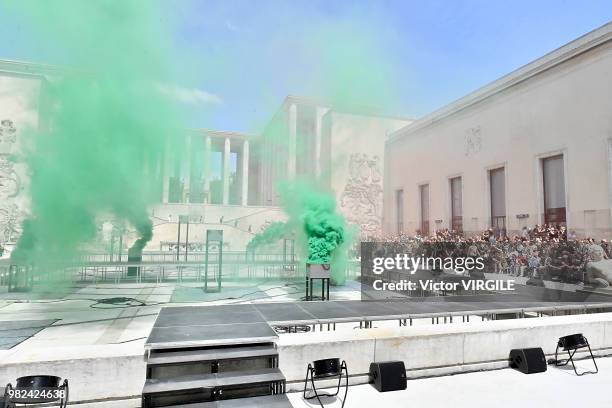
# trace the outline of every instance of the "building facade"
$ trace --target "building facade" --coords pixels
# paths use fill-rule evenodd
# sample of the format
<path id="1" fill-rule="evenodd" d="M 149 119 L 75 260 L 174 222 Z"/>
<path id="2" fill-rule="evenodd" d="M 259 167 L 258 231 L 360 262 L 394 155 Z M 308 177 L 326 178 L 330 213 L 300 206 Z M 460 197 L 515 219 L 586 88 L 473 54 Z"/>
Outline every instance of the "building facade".
<path id="1" fill-rule="evenodd" d="M 431 114 L 395 132 L 386 143 L 384 211 L 384 229 L 386 233 L 428 233 L 447 228 L 473 233 L 492 227 L 502 231 L 515 232 L 541 223 L 564 224 L 579 236 L 611 237 L 612 199 L 612 23 L 591 32 Z"/>
<path id="2" fill-rule="evenodd" d="M 241 133 L 196 129 L 179 132 L 168 139 L 168 146 L 154 159 L 155 163 L 146 163 L 148 175 L 158 184 L 159 201 L 149 210 L 154 224 L 154 235 L 147 249 L 163 249 L 187 240 L 185 227 L 180 232 L 179 223 L 189 222 L 189 241 L 195 246 L 204 241 L 206 229 L 223 229 L 227 249 L 242 250 L 254 235 L 270 223 L 286 219 L 277 192 L 278 181 L 305 179 L 317 182 L 337 197 L 340 209 L 351 223 L 357 224 L 366 232 L 380 231 L 382 215 L 382 173 L 384 157 L 384 141 L 388 134 L 407 124 L 408 120 L 343 111 L 304 98 L 288 97 L 260 135 L 246 135 Z M 21 223 L 28 213 L 29 199 L 27 169 L 20 159 L 20 133 L 41 128 L 40 105 L 45 99 L 45 87 L 52 78 L 71 74 L 67 69 L 9 61 L 0 61 L 0 244 L 11 246 L 20 235 Z M 102 219 L 101 239 L 114 240 L 118 230 L 124 231 L 123 226 L 115 228 L 113 219 Z M 121 240 L 127 247 L 136 237 L 135 232 L 125 231 Z"/>
<path id="3" fill-rule="evenodd" d="M 27 169 L 19 159 L 20 151 L 20 140 L 19 135 L 30 130 L 37 129 L 39 125 L 39 106 L 38 102 L 46 81 L 45 76 L 57 73 L 53 68 L 44 66 L 34 67 L 30 65 L 9 61 L 0 61 L 0 243 L 13 242 L 18 238 L 21 230 L 21 223 L 26 214 L 29 203 L 28 195 L 24 192 L 28 189 Z"/>
<path id="4" fill-rule="evenodd" d="M 279 205 L 281 201 L 277 187 L 282 181 L 301 180 L 314 182 L 335 196 L 339 210 L 350 224 L 357 225 L 362 235 L 380 234 L 382 226 L 383 171 L 385 156 L 384 142 L 391 133 L 410 123 L 410 119 L 389 117 L 372 113 L 371 109 L 360 108 L 342 109 L 311 99 L 288 96 L 263 132 L 257 144 L 257 154 L 259 164 L 256 188 L 258 202 L 262 205 Z"/>

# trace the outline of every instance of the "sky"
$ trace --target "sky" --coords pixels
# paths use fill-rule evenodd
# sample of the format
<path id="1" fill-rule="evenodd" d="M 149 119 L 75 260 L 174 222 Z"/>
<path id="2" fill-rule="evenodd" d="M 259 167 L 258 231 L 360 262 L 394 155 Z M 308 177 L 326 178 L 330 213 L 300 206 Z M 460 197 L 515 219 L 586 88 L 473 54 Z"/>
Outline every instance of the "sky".
<path id="1" fill-rule="evenodd" d="M 533 0 L 499 1 L 472 0 L 440 1 L 349 1 L 295 0 L 291 1 L 181 0 L 152 0 L 167 11 L 168 19 L 159 24 L 172 24 L 172 43 L 179 52 L 175 62 L 179 73 L 174 84 L 160 84 L 160 90 L 175 98 L 189 116 L 189 126 L 256 134 L 260 132 L 288 94 L 329 100 L 341 93 L 354 102 L 371 106 L 386 114 L 410 118 L 418 118 L 458 98 L 612 20 L 612 3 L 608 1 Z M 22 20 L 4 9 L 0 2 L 0 59 L 67 65 L 73 65 L 69 44 L 50 43 L 27 29 Z"/>

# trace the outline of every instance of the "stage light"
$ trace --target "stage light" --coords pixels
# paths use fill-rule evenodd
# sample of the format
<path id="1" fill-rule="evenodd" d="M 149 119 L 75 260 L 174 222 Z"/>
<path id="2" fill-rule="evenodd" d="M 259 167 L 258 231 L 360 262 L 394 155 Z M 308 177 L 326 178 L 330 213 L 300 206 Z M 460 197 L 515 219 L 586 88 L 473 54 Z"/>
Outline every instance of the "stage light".
<path id="1" fill-rule="evenodd" d="M 68 401 L 68 381 L 66 378 L 61 384 L 61 378 L 56 376 L 46 375 L 37 375 L 33 376 L 26 376 L 18 378 L 14 387 L 9 383 L 5 389 L 5 400 L 3 408 L 14 408 L 16 404 L 23 405 L 34 405 L 59 402 L 59 408 L 66 408 Z"/>
<path id="2" fill-rule="evenodd" d="M 340 358 L 332 358 L 328 359 L 315 360 L 313 363 L 308 365 L 304 384 L 303 399 L 311 399 L 316 398 L 322 408 L 324 407 L 320 399 L 321 396 L 334 396 L 338 395 L 341 385 L 342 375 L 345 374 L 346 383 L 344 396 L 342 400 L 342 408 L 344 407 L 348 391 L 348 369 L 345 361 L 340 362 Z M 338 377 L 338 384 L 335 393 L 331 394 L 322 394 L 316 389 L 315 380 L 323 380 L 335 378 Z M 307 387 L 309 378 L 310 378 L 313 395 L 307 397 Z"/>
<path id="3" fill-rule="evenodd" d="M 598 373 L 598 368 L 587 338 L 583 334 L 579 333 L 559 338 L 556 349 L 554 362 L 556 366 L 563 366 L 571 362 L 575 373 L 579 376 L 586 374 L 594 374 Z M 595 371 L 587 371 L 580 373 L 577 372 L 573 357 L 578 350 L 583 348 L 588 348 L 592 360 L 595 367 Z M 558 357 L 559 348 L 567 352 L 569 357 L 567 360 L 559 360 Z"/>

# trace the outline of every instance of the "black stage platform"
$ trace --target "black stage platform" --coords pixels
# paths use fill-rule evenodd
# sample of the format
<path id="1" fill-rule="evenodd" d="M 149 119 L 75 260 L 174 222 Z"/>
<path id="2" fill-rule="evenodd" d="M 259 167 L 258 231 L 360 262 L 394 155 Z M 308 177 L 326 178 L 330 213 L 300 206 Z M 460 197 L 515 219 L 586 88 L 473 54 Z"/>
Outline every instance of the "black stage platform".
<path id="1" fill-rule="evenodd" d="M 271 325 L 308 325 L 350 322 L 363 322 L 474 315 L 488 316 L 511 313 L 522 314 L 532 312 L 551 313 L 570 311 L 584 312 L 588 310 L 612 308 L 612 297 L 576 292 L 555 293 L 561 301 L 534 301 L 534 295 L 552 296 L 550 292 L 542 288 L 529 288 L 528 293 L 454 296 L 404 299 L 399 301 L 325 301 L 241 304 L 231 305 L 163 307 L 144 346 L 148 350 L 169 348 L 274 342 L 278 337 Z"/>

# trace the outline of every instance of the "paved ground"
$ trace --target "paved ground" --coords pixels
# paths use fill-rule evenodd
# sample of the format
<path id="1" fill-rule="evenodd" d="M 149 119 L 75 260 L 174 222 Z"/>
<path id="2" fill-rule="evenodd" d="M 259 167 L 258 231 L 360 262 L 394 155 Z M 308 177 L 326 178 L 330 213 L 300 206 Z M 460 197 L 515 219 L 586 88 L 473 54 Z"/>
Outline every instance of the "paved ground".
<path id="1" fill-rule="evenodd" d="M 575 407 L 606 408 L 612 407 L 612 395 L 609 390 L 612 379 L 612 358 L 599 359 L 600 374 L 594 375 L 587 375 L 577 378 L 572 370 L 549 367 L 547 372 L 538 374 L 526 375 L 514 370 L 508 369 L 414 380 L 409 381 L 407 390 L 397 392 L 379 393 L 372 387 L 368 385 L 350 387 L 345 408 L 395 407 L 444 408 L 450 407 L 459 408 L 491 407 L 500 408 L 524 408 L 539 407 L 571 408 Z M 293 393 L 288 396 L 295 408 L 315 407 L 316 400 L 307 402 L 302 399 L 300 394 Z M 323 401 L 328 408 L 341 407 L 340 401 Z M 589 362 L 583 359 L 579 365 L 589 369 Z"/>
<path id="2" fill-rule="evenodd" d="M 151 283 L 93 284 L 75 285 L 56 294 L 50 293 L 38 294 L 36 299 L 33 294 L 13 293 L 0 292 L 0 333 L 4 340 L 0 344 L 0 358 L 30 348 L 42 348 L 84 346 L 137 342 L 147 337 L 161 306 L 171 303 L 177 305 L 199 304 L 212 305 L 251 302 L 282 301 L 298 300 L 304 293 L 303 285 L 281 282 L 262 281 L 241 283 L 225 282 L 222 293 L 203 293 L 202 283 L 160 284 Z M 345 286 L 332 289 L 332 299 L 351 300 L 360 298 L 359 287 L 353 282 Z M 22 324 L 11 330 L 6 322 L 46 321 L 52 325 L 41 330 L 24 330 Z M 137 301 L 109 304 L 96 302 L 119 297 L 132 298 Z"/>
<path id="3" fill-rule="evenodd" d="M 402 408 L 406 407 L 425 408 L 492 408 L 543 408 L 547 407 L 562 408 L 586 407 L 591 408 L 612 408 L 612 394 L 609 387 L 612 382 L 612 358 L 598 358 L 599 374 L 577 377 L 572 370 L 550 367 L 546 373 L 526 375 L 514 370 L 508 369 L 413 380 L 409 380 L 407 390 L 383 393 L 379 393 L 370 385 L 350 386 L 345 408 Z M 140 401 L 136 399 L 93 404 L 81 404 L 74 406 L 80 408 L 138 408 Z M 319 407 L 315 400 L 306 401 L 302 399 L 301 393 L 289 393 L 289 398 L 294 408 L 314 408 Z M 327 398 L 322 400 L 326 408 L 338 408 L 342 405 L 340 399 Z M 579 366 L 586 369 L 590 368 L 590 360 L 580 360 Z"/>

